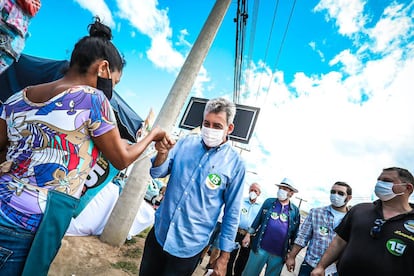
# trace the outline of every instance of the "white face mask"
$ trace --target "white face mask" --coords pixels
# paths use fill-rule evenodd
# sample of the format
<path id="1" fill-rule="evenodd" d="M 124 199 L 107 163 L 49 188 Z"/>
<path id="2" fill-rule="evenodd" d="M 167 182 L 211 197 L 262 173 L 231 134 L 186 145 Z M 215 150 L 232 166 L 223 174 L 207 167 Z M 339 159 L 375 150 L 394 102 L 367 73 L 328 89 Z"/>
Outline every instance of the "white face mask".
<path id="1" fill-rule="evenodd" d="M 251 200 L 253 200 L 257 198 L 257 194 L 253 191 L 252 190 L 249 194 L 250 201 Z"/>
<path id="2" fill-rule="evenodd" d="M 375 186 L 375 190 L 374 190 L 377 197 L 383 201 L 388 201 L 392 199 L 397 196 L 404 194 L 404 192 L 397 194 L 394 193 L 393 188 L 394 185 L 406 185 L 406 183 L 399 184 L 395 184 L 392 182 L 388 182 L 378 180 Z"/>
<path id="3" fill-rule="evenodd" d="M 342 196 L 338 194 L 331 194 L 330 197 L 331 204 L 335 207 L 341 207 L 345 205 L 346 204 L 345 199 L 346 201 L 346 196 Z"/>
<path id="4" fill-rule="evenodd" d="M 277 194 L 277 198 L 281 201 L 283 201 L 287 199 L 288 197 L 288 192 L 282 189 L 279 189 Z"/>
<path id="5" fill-rule="evenodd" d="M 201 129 L 201 135 L 204 142 L 208 147 L 216 147 L 220 145 L 223 141 L 224 135 L 224 129 L 216 129 L 205 127 L 203 126 Z"/>

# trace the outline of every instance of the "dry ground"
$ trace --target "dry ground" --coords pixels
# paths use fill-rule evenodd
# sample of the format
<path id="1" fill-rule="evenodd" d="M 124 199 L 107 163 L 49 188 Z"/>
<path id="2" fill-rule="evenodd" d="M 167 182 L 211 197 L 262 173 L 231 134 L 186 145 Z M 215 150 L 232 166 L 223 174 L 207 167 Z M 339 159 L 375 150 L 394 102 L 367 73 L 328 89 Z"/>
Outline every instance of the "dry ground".
<path id="1" fill-rule="evenodd" d="M 76 237 L 65 237 L 62 242 L 62 245 L 51 267 L 48 276 L 123 276 L 138 275 L 139 266 L 141 259 L 146 234 L 145 232 L 141 235 L 135 236 L 132 240 L 127 242 L 122 247 L 114 247 L 100 241 L 98 236 Z M 193 275 L 196 276 L 202 276 L 205 272 L 205 266 L 208 260 L 208 255 L 202 262 Z M 281 276 L 293 276 L 298 274 L 288 272 L 284 269 Z M 303 258 L 299 253 L 297 262 L 299 266 Z"/>
<path id="2" fill-rule="evenodd" d="M 135 236 L 131 241 L 127 241 L 122 247 L 114 247 L 100 241 L 98 236 L 76 237 L 70 237 L 66 236 L 62 241 L 62 245 L 49 271 L 49 276 L 121 276 L 138 275 L 138 272 L 145 240 L 145 232 L 144 235 Z M 200 265 L 193 275 L 196 276 L 202 276 L 205 271 L 204 269 L 205 265 Z"/>

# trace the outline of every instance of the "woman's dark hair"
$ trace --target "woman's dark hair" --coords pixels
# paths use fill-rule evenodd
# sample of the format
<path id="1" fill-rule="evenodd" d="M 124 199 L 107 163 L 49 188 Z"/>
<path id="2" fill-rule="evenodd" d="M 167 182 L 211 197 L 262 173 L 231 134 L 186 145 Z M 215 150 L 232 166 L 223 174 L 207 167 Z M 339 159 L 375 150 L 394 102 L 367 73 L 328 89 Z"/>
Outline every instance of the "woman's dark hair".
<path id="1" fill-rule="evenodd" d="M 102 23 L 97 15 L 94 19 L 94 23 L 88 25 L 89 36 L 86 36 L 82 38 L 76 43 L 71 56 L 70 64 L 70 68 L 76 68 L 80 74 L 85 74 L 92 63 L 98 60 L 103 59 L 109 61 L 110 71 L 116 70 L 121 72 L 125 64 L 125 61 L 111 41 L 112 37 L 112 33 L 110 28 Z"/>

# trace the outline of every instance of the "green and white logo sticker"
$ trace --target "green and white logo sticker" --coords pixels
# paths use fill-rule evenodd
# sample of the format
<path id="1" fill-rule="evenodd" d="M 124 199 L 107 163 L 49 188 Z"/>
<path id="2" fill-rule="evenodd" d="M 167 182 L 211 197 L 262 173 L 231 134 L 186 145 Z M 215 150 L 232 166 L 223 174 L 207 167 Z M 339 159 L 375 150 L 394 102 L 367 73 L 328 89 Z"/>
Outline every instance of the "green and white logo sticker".
<path id="1" fill-rule="evenodd" d="M 205 183 L 209 189 L 213 189 L 214 190 L 220 187 L 221 181 L 221 179 L 219 175 L 217 174 L 209 174 L 205 181 Z"/>
<path id="2" fill-rule="evenodd" d="M 412 233 L 414 233 L 414 220 L 409 220 L 405 222 L 404 225 L 405 229 L 406 229 Z"/>
<path id="3" fill-rule="evenodd" d="M 272 212 L 271 214 L 271 218 L 275 220 L 279 218 L 279 214 L 276 212 Z"/>
<path id="4" fill-rule="evenodd" d="M 282 222 L 286 222 L 288 220 L 288 216 L 284 213 L 280 214 L 280 219 Z"/>
<path id="5" fill-rule="evenodd" d="M 387 241 L 386 246 L 389 252 L 394 255 L 397 256 L 402 256 L 406 248 L 406 245 L 402 240 L 393 238 Z"/>
<path id="6" fill-rule="evenodd" d="M 321 226 L 319 229 L 319 234 L 323 236 L 329 235 L 328 234 L 329 230 L 328 227 L 324 226 Z"/>

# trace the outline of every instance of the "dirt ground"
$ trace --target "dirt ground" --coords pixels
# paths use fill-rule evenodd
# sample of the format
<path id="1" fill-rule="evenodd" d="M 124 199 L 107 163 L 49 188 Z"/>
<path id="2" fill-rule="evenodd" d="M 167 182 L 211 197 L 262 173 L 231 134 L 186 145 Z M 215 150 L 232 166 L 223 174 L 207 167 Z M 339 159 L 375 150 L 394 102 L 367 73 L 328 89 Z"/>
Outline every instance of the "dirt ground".
<path id="1" fill-rule="evenodd" d="M 121 276 L 138 275 L 139 267 L 145 240 L 145 234 L 136 236 L 130 241 L 126 242 L 122 247 L 114 247 L 100 241 L 98 236 L 76 237 L 65 237 L 62 242 L 62 245 L 49 271 L 48 276 Z M 205 272 L 205 267 L 208 261 L 208 256 L 206 256 L 201 264 L 197 268 L 192 276 L 202 276 Z M 290 273 L 283 269 L 281 276 L 293 276 L 297 273 Z M 299 266 L 304 257 L 299 254 L 296 268 L 300 267 Z"/>
<path id="2" fill-rule="evenodd" d="M 132 240 L 127 242 L 122 247 L 114 247 L 100 241 L 98 236 L 76 237 L 70 237 L 66 236 L 62 241 L 62 245 L 49 271 L 49 276 L 104 276 L 121 276 L 138 275 L 139 267 L 144 246 L 145 237 L 140 236 L 135 236 Z M 197 269 L 193 275 L 196 276 L 202 276 L 205 272 L 205 265 L 201 264 Z"/>

